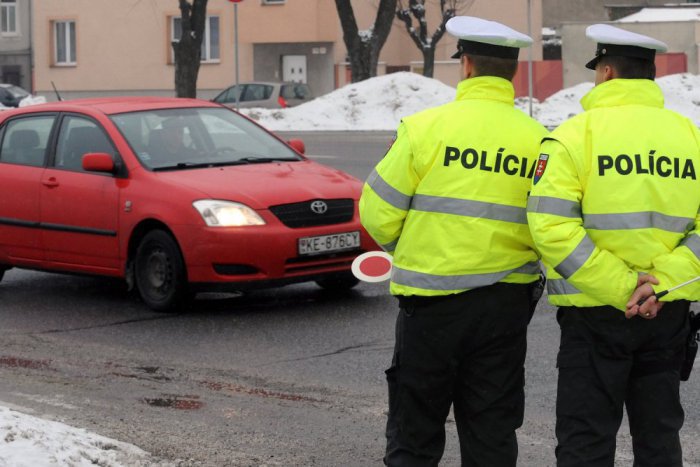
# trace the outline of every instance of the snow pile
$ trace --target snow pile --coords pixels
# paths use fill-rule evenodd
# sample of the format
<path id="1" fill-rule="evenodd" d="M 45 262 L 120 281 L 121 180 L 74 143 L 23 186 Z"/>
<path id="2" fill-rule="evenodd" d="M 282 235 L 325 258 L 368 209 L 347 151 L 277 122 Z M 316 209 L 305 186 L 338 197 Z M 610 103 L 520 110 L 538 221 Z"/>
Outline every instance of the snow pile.
<path id="1" fill-rule="evenodd" d="M 678 74 L 661 77 L 656 80 L 664 93 L 665 101 L 665 106 L 670 109 L 678 112 L 688 117 L 700 127 L 700 91 L 700 75 L 695 75 L 687 73 Z"/>
<path id="2" fill-rule="evenodd" d="M 399 72 L 373 78 L 358 83 L 350 84 L 299 106 L 285 109 L 247 108 L 240 111 L 272 131 L 379 130 L 394 131 L 402 118 L 428 108 L 453 101 L 457 90 L 439 81 L 409 72 Z M 700 87 L 700 75 L 684 73 L 661 77 L 656 80 L 664 93 L 666 107 L 688 117 L 700 127 L 700 95 L 696 92 Z M 565 120 L 583 111 L 579 100 L 594 86 L 589 81 L 559 91 L 542 102 L 533 99 L 533 117 L 549 128 L 556 127 Z M 46 98 L 39 96 L 29 96 L 20 103 L 20 107 L 46 102 Z M 516 98 L 516 106 L 525 112 L 529 112 L 529 98 Z"/>
<path id="3" fill-rule="evenodd" d="M 643 8 L 638 12 L 619 19 L 615 22 L 622 23 L 648 22 L 681 21 L 700 21 L 700 8 L 694 8 L 682 7 L 680 8 Z"/>
<path id="4" fill-rule="evenodd" d="M 272 131 L 355 130 L 395 130 L 401 118 L 427 108 L 443 104 L 454 99 L 457 90 L 439 81 L 408 72 L 400 72 L 373 78 L 359 83 L 351 84 L 297 107 L 285 109 L 240 109 L 244 113 Z M 700 98 L 696 92 L 700 87 L 700 76 L 686 73 L 657 78 L 657 82 L 664 92 L 667 107 L 690 118 L 700 125 Z M 559 91 L 541 103 L 533 98 L 533 116 L 545 126 L 554 127 L 583 110 L 579 100 L 593 87 L 593 83 L 587 82 Z M 529 109 L 529 98 L 517 98 L 516 106 L 527 113 Z"/>
<path id="5" fill-rule="evenodd" d="M 551 96 L 541 103 L 533 99 L 533 117 L 543 125 L 549 127 L 553 127 L 557 126 L 565 120 L 583 111 L 580 103 L 580 99 L 593 88 L 593 83 L 585 82 L 559 91 Z M 518 98 L 516 101 L 516 106 L 527 113 L 529 110 L 528 98 Z"/>
<path id="6" fill-rule="evenodd" d="M 277 131 L 320 130 L 394 130 L 402 117 L 410 115 L 420 110 L 449 102 L 454 99 L 457 90 L 439 81 L 408 72 L 398 72 L 347 85 L 330 93 L 293 108 L 283 109 L 241 109 L 242 112 L 271 130 Z"/>
<path id="7" fill-rule="evenodd" d="M 31 106 L 32 105 L 43 104 L 47 102 L 46 98 L 42 96 L 36 96 L 30 95 L 22 99 L 19 103 L 19 107 Z M 6 107 L 0 103 L 0 111 L 5 110 L 14 109 L 14 107 Z"/>
<path id="8" fill-rule="evenodd" d="M 31 95 L 21 100 L 19 104 L 19 107 L 23 107 L 33 105 L 42 104 L 47 102 L 46 98 L 43 96 L 35 96 Z"/>
<path id="9" fill-rule="evenodd" d="M 84 467 L 99 465 L 104 467 L 129 466 L 156 466 L 149 454 L 135 446 L 120 442 L 59 423 L 30 416 L 0 406 L 0 466 L 27 467 L 52 466 L 65 466 Z"/>

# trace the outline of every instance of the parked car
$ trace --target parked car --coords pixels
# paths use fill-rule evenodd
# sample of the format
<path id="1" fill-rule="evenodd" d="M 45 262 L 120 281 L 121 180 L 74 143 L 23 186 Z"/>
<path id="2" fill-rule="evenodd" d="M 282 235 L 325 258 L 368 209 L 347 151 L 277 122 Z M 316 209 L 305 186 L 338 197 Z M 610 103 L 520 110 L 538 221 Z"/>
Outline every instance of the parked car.
<path id="1" fill-rule="evenodd" d="M 306 159 L 300 139 L 285 143 L 249 119 L 232 110 L 210 102 L 193 99 L 119 97 L 44 104 L 0 112 L 0 280 L 5 270 L 13 267 L 124 278 L 150 308 L 161 311 L 176 310 L 197 292 L 208 290 L 243 290 L 312 281 L 327 289 L 348 289 L 358 282 L 349 270 L 356 255 L 378 248 L 360 225 L 357 205 L 362 183 L 348 174 Z"/>
<path id="2" fill-rule="evenodd" d="M 25 98 L 30 96 L 30 93 L 18 86 L 10 84 L 6 84 L 0 83 L 0 105 L 6 107 L 18 107 L 21 100 Z"/>
<path id="3" fill-rule="evenodd" d="M 295 106 L 313 99 L 311 91 L 308 84 L 302 83 L 250 82 L 252 83 L 243 83 L 229 87 L 213 99 L 213 102 L 219 103 L 232 108 L 236 107 L 236 99 L 238 99 L 239 107 L 244 108 L 258 107 L 265 108 L 283 108 Z"/>

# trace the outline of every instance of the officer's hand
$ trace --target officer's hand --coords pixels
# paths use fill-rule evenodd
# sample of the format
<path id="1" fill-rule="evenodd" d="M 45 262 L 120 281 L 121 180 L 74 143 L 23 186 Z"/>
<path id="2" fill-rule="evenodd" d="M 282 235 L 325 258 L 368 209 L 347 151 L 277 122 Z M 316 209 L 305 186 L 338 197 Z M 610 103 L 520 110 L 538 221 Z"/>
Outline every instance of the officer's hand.
<path id="1" fill-rule="evenodd" d="M 637 285 L 637 288 L 646 283 L 650 283 L 656 285 L 660 284 L 659 283 L 658 279 L 654 276 L 650 274 L 645 274 L 638 276 Z"/>
<path id="2" fill-rule="evenodd" d="M 646 277 L 646 281 L 639 285 L 630 298 L 626 306 L 625 316 L 629 319 L 636 315 L 638 315 L 646 319 L 652 319 L 656 317 L 659 311 L 663 306 L 663 302 L 658 302 L 654 293 L 651 283 L 658 284 L 658 280 L 652 276 L 641 276 L 640 280 Z M 644 300 L 641 306 L 637 303 Z"/>

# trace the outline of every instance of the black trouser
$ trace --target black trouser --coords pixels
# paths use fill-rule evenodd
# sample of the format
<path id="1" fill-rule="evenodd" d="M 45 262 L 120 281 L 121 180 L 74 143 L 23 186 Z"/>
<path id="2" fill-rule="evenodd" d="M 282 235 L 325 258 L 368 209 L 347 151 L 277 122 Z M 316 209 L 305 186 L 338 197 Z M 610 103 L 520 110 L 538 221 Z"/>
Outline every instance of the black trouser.
<path id="1" fill-rule="evenodd" d="M 438 298 L 417 297 L 400 299 L 401 308 L 396 325 L 396 341 L 392 367 L 386 371 L 389 391 L 389 413 L 386 432 L 387 444 L 385 463 L 391 466 L 436 466 L 443 455 L 445 443 L 445 423 L 452 403 L 460 442 L 462 465 L 492 467 L 515 466 L 518 452 L 515 430 L 522 425 L 524 408 L 524 363 L 526 351 L 526 331 L 530 316 L 529 285 L 499 283 L 459 294 Z"/>
<path id="2" fill-rule="evenodd" d="M 556 454 L 558 467 L 581 466 L 590 467 L 614 465 L 617 432 L 621 424 L 623 407 L 626 406 L 633 443 L 634 466 L 683 466 L 679 434 L 684 418 L 679 395 L 679 370 L 689 329 L 688 320 L 689 302 L 672 302 L 666 304 L 655 319 L 649 320 L 637 317 L 628 320 L 621 311 L 611 307 L 597 307 L 585 308 L 563 307 L 558 310 L 557 317 L 561 330 L 561 342 L 557 362 L 559 370 L 556 432 L 558 443 Z"/>

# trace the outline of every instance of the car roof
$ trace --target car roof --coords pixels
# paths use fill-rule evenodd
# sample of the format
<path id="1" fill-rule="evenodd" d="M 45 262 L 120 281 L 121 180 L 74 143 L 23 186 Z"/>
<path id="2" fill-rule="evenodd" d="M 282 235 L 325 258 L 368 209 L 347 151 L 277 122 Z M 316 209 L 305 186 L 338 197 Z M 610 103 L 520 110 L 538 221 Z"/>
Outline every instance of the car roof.
<path id="1" fill-rule="evenodd" d="M 54 102 L 23 107 L 21 110 L 26 112 L 69 111 L 76 111 L 85 110 L 88 108 L 109 115 L 129 112 L 150 110 L 175 108 L 214 107 L 220 107 L 219 105 L 205 100 L 186 98 L 156 97 L 105 97 L 103 98 L 97 98 L 79 99 Z"/>

